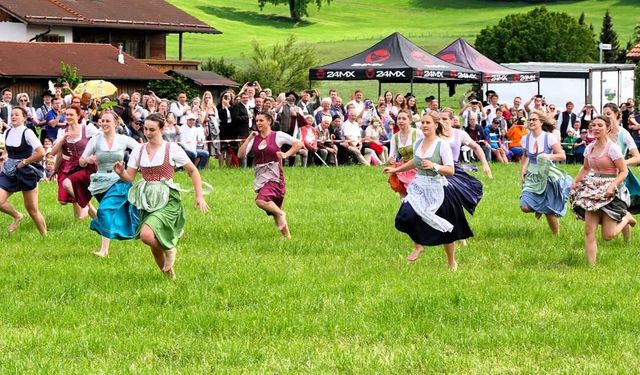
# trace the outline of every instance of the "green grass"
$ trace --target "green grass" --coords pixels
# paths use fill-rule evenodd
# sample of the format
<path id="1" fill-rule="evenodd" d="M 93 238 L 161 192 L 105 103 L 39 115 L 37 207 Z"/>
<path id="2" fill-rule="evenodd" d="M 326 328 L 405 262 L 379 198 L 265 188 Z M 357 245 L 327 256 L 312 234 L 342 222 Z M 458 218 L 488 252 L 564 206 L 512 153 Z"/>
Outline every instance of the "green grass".
<path id="1" fill-rule="evenodd" d="M 260 12 L 256 0 L 170 0 L 170 2 L 223 32 L 221 35 L 184 34 L 184 59 L 200 59 L 223 56 L 230 61 L 245 64 L 247 60 L 242 56 L 251 54 L 251 41 L 256 40 L 261 44 L 272 45 L 293 34 L 300 40 L 316 45 L 322 64 L 345 58 L 370 46 L 382 38 L 396 31 L 400 32 L 428 51 L 435 53 L 459 37 L 463 37 L 473 43 L 478 32 L 487 25 L 493 25 L 506 15 L 515 12 L 526 12 L 536 7 L 530 3 L 519 1 L 447 0 L 337 0 L 319 10 L 312 5 L 309 9 L 310 16 L 298 25 L 292 25 L 287 18 L 289 7 L 268 5 Z M 605 11 L 609 8 L 622 48 L 626 44 L 638 19 L 631 14 L 636 14 L 638 2 L 631 0 L 587 0 L 583 1 L 562 1 L 544 4 L 549 10 L 566 12 L 577 18 L 581 12 L 585 13 L 587 23 L 591 23 L 598 34 Z M 177 36 L 169 38 L 169 55 L 177 56 Z"/>
<path id="2" fill-rule="evenodd" d="M 184 195 L 187 218 L 187 235 L 179 244 L 176 282 L 166 280 L 155 267 L 150 253 L 139 241 L 113 242 L 109 258 L 98 259 L 89 254 L 99 246 L 99 237 L 87 229 L 88 223 L 72 220 L 72 209 L 55 204 L 55 184 L 41 184 L 41 207 L 51 230 L 46 240 L 36 235 L 33 223 L 27 219 L 16 234 L 0 233 L 0 293 L 3 302 L 0 311 L 0 373 L 366 373 L 532 373 L 634 373 L 640 365 L 639 353 L 638 232 L 630 245 L 618 238 L 609 243 L 599 242 L 598 266 L 586 267 L 583 251 L 583 224 L 569 214 L 561 219 L 561 236 L 551 237 L 545 222 L 519 212 L 518 166 L 493 165 L 495 180 L 483 178 L 486 193 L 475 216 L 469 219 L 476 236 L 458 252 L 459 272 L 448 272 L 442 247 L 429 248 L 414 265 L 404 259 L 412 249 L 409 238 L 393 229 L 394 216 L 400 203 L 378 168 L 359 167 L 287 169 L 288 193 L 285 205 L 294 238 L 290 241 L 282 240 L 270 219 L 254 206 L 250 170 L 211 170 L 203 176 L 217 188 L 208 199 L 212 209 L 207 215 L 194 211 L 192 195 Z M 0 216 L 0 227 L 8 226 L 9 218 Z M 23 211 L 19 195 L 11 199 Z M 189 184 L 182 173 L 177 180 Z"/>

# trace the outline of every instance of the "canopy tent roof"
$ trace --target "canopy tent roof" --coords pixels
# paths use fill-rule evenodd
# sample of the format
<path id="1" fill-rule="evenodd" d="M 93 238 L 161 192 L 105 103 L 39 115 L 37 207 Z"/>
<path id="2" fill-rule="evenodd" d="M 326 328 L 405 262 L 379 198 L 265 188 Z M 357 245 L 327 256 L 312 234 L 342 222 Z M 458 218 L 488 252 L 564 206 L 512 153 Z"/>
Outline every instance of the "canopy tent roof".
<path id="1" fill-rule="evenodd" d="M 402 35 L 396 32 L 387 37 L 371 47 L 357 54 L 342 60 L 326 65 L 309 69 L 309 80 L 377 80 L 381 82 L 442 82 L 446 83 L 479 82 L 481 77 L 479 72 L 449 63 L 436 57 L 414 44 Z"/>
<path id="2" fill-rule="evenodd" d="M 452 43 L 437 54 L 436 56 L 443 60 L 453 64 L 480 72 L 484 83 L 500 83 L 535 82 L 539 80 L 539 72 L 525 72 L 512 69 L 499 64 L 490 59 L 482 54 L 462 38 L 459 38 Z"/>

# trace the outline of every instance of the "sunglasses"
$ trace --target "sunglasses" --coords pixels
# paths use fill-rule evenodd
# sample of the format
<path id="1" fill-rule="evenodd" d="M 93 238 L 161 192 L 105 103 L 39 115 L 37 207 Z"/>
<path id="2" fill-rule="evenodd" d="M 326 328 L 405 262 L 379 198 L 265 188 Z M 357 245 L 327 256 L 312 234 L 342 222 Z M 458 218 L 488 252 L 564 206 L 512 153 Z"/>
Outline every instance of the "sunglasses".
<path id="1" fill-rule="evenodd" d="M 18 101 L 23 102 L 30 102 L 26 99 L 21 99 Z"/>

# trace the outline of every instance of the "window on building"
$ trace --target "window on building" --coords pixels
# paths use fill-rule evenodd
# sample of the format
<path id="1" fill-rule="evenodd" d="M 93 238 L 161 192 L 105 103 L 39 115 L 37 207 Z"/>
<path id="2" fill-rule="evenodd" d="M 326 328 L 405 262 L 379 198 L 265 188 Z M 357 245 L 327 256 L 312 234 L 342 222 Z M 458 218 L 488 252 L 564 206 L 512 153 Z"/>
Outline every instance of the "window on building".
<path id="1" fill-rule="evenodd" d="M 61 35 L 55 34 L 45 34 L 47 35 L 42 35 L 37 38 L 37 42 L 61 42 L 61 43 L 65 42 L 65 37 Z"/>

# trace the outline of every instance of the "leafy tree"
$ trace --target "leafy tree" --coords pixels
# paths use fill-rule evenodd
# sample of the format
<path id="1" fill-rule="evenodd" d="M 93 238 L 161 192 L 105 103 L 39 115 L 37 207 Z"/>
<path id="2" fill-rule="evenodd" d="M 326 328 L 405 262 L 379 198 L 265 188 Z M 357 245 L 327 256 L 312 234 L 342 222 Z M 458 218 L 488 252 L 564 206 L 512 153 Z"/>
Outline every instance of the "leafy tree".
<path id="1" fill-rule="evenodd" d="M 231 63 L 226 62 L 223 57 L 217 58 L 211 57 L 201 64 L 201 70 L 206 71 L 212 71 L 218 74 L 233 80 L 237 74 L 239 70 L 237 66 Z"/>
<path id="2" fill-rule="evenodd" d="M 239 82 L 248 82 L 259 81 L 262 87 L 270 87 L 274 93 L 284 92 L 292 89 L 299 90 L 308 86 L 308 70 L 318 63 L 317 53 L 314 47 L 302 43 L 298 43 L 294 36 L 290 36 L 283 44 L 278 43 L 272 46 L 263 46 L 254 40 L 252 44 L 254 51 L 250 59 L 251 63 L 245 70 L 238 75 L 236 80 Z"/>
<path id="3" fill-rule="evenodd" d="M 613 28 L 613 22 L 608 10 L 605 13 L 600 34 L 600 43 L 611 44 L 611 50 L 607 50 L 603 51 L 603 62 L 608 63 L 613 63 L 618 62 L 620 48 L 617 34 Z"/>
<path id="4" fill-rule="evenodd" d="M 591 62 L 596 60 L 597 56 L 596 42 L 592 32 L 585 25 L 580 25 L 576 19 L 565 13 L 550 12 L 543 6 L 524 14 L 511 14 L 499 21 L 497 25 L 482 29 L 476 39 L 475 45 L 478 50 L 498 62 L 526 62 L 530 61 L 553 62 Z"/>
<path id="5" fill-rule="evenodd" d="M 79 75 L 76 67 L 69 65 L 61 61 L 60 64 L 60 76 L 57 80 L 57 83 L 61 85 L 65 82 L 67 82 L 72 90 L 77 87 L 83 80 L 82 76 Z M 62 94 L 69 94 L 68 90 L 64 90 L 66 91 Z"/>
<path id="6" fill-rule="evenodd" d="M 262 11 L 267 2 L 274 5 L 285 4 L 289 5 L 290 16 L 291 20 L 295 23 L 299 22 L 303 16 L 308 16 L 307 8 L 309 3 L 315 3 L 319 10 L 323 2 L 330 4 L 332 0 L 258 0 L 259 6 Z"/>
<path id="7" fill-rule="evenodd" d="M 176 75 L 170 80 L 157 80 L 149 82 L 148 89 L 154 91 L 155 94 L 162 98 L 176 99 L 176 95 L 180 92 L 185 92 L 188 98 L 199 96 L 199 91 L 193 86 L 188 81 L 184 76 Z"/>

